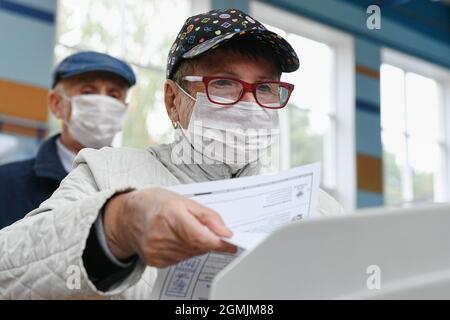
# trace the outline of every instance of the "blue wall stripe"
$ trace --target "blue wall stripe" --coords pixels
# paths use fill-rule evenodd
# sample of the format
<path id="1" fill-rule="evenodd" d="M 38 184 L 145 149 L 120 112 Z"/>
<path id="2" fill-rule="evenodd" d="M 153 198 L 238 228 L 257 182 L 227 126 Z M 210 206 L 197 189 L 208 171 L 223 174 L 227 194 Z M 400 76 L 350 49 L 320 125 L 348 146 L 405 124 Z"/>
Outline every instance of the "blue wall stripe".
<path id="1" fill-rule="evenodd" d="M 378 158 L 381 158 L 383 154 L 382 149 L 381 133 L 380 122 L 380 113 L 368 112 L 357 108 L 355 115 L 355 130 L 356 148 L 356 152 L 362 154 Z"/>
<path id="2" fill-rule="evenodd" d="M 380 68 L 381 57 L 380 46 L 374 42 L 363 39 L 359 37 L 355 37 L 355 60 L 357 65 L 361 65 L 378 71 Z"/>
<path id="3" fill-rule="evenodd" d="M 362 74 L 356 73 L 355 77 L 356 81 L 356 98 L 369 102 L 375 105 L 380 105 L 380 82 L 379 80 Z"/>
<path id="4" fill-rule="evenodd" d="M 367 101 L 363 99 L 357 99 L 356 104 L 357 111 L 358 110 L 363 111 L 368 113 L 372 113 L 378 115 L 379 115 L 381 110 L 379 104 L 375 104 Z"/>
<path id="5" fill-rule="evenodd" d="M 249 5 L 247 0 L 212 0 L 212 8 L 215 9 L 224 9 L 233 8 L 241 10 L 245 12 L 249 12 Z"/>
<path id="6" fill-rule="evenodd" d="M 17 3 L 30 7 L 42 10 L 49 12 L 56 12 L 57 8 L 57 4 L 58 0 L 9 0 L 9 1 Z M 60 0 L 63 1 L 67 1 L 65 0 Z"/>
<path id="7" fill-rule="evenodd" d="M 382 206 L 384 205 L 383 194 L 379 193 L 358 190 L 357 195 L 357 207 L 360 208 L 371 207 Z"/>
<path id="8" fill-rule="evenodd" d="M 13 13 L 42 21 L 48 23 L 55 24 L 55 14 L 52 12 L 36 8 L 22 4 L 17 3 L 9 0 L 0 0 L 0 10 L 8 11 Z"/>
<path id="9" fill-rule="evenodd" d="M 1 46 L 0 55 L 0 78 L 33 85 L 40 87 L 47 88 L 50 82 L 50 75 L 53 59 L 55 24 L 44 23 L 35 19 L 25 19 L 21 16 L 0 10 L 0 42 Z"/>

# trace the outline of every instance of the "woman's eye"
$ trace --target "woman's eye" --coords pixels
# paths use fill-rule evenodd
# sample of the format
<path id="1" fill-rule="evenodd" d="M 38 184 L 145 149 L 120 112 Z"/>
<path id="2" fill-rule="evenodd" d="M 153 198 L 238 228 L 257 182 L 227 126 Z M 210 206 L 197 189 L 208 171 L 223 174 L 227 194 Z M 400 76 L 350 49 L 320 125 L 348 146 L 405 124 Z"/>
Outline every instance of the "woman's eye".
<path id="1" fill-rule="evenodd" d="M 272 90 L 271 86 L 267 85 L 260 85 L 257 87 L 258 91 L 265 93 L 268 93 L 272 91 Z"/>
<path id="2" fill-rule="evenodd" d="M 232 84 L 231 81 L 227 80 L 217 80 L 214 84 L 218 86 L 230 86 Z"/>

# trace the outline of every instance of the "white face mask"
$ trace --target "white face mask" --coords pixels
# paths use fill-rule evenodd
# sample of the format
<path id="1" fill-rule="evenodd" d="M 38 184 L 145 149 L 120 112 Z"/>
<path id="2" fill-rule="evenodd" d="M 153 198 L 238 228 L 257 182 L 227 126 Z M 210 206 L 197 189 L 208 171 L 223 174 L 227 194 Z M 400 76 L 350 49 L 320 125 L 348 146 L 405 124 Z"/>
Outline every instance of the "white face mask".
<path id="1" fill-rule="evenodd" d="M 126 112 L 126 108 L 125 104 L 114 98 L 102 95 L 86 94 L 74 96 L 70 98 L 64 97 L 71 102 L 71 117 L 69 122 L 66 122 L 70 134 L 81 144 L 86 147 L 94 148 L 98 149 L 107 146 L 111 146 L 114 136 L 121 131 Z"/>
<path id="2" fill-rule="evenodd" d="M 255 102 L 248 102 L 240 101 L 234 105 L 224 106 L 210 102 L 205 93 L 197 92 L 197 99 L 182 91 L 196 101 L 193 110 L 187 130 L 177 130 L 176 134 L 189 141 L 190 145 L 202 155 L 202 161 L 208 164 L 217 163 L 224 163 L 237 168 L 256 161 L 267 155 L 272 144 L 279 136 L 279 118 L 277 110 L 262 108 Z M 197 164 L 199 159 L 194 159 Z"/>

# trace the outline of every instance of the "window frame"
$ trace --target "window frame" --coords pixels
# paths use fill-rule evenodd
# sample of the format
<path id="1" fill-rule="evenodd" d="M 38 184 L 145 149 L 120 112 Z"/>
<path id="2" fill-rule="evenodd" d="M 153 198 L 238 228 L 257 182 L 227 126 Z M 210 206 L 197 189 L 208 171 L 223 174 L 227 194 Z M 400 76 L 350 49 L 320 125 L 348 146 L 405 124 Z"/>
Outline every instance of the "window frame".
<path id="1" fill-rule="evenodd" d="M 449 121 L 445 120 L 450 118 L 450 110 L 447 109 L 450 107 L 450 70 L 445 68 L 407 54 L 385 47 L 381 48 L 381 64 L 387 64 L 401 69 L 405 75 L 409 72 L 415 73 L 429 78 L 433 80 L 438 84 L 439 96 L 439 103 L 438 107 L 440 132 L 437 142 L 439 150 L 439 155 L 441 168 L 439 169 L 441 173 L 435 182 L 434 189 L 434 202 L 445 202 L 450 201 L 450 128 Z M 407 126 L 402 133 L 402 138 L 405 144 L 405 168 L 402 168 L 404 177 L 402 182 L 407 184 L 406 188 L 402 185 L 402 204 L 415 203 L 413 194 L 414 186 L 412 176 L 412 169 L 408 155 L 408 143 L 411 138 Z M 381 123 L 381 131 L 385 130 Z M 407 101 L 405 95 L 403 100 Z"/>
<path id="2" fill-rule="evenodd" d="M 61 7 L 64 5 L 62 0 L 57 2 L 57 13 L 55 25 L 53 52 L 54 52 L 53 61 L 54 66 L 60 62 L 55 55 L 55 51 L 59 48 L 63 48 L 68 51 L 74 51 L 76 52 L 86 50 L 96 50 L 82 43 L 72 46 L 61 42 L 59 38 L 60 16 Z M 162 65 L 155 64 L 151 62 L 147 64 L 143 64 L 127 59 L 123 46 L 120 54 L 115 55 L 115 57 L 126 61 L 132 68 L 137 75 L 140 71 L 149 72 L 162 77 L 164 80 L 166 77 L 166 66 L 164 62 Z M 210 11 L 212 7 L 212 0 L 188 0 L 190 3 L 190 10 L 189 15 L 195 15 L 204 12 Z M 113 139 L 113 146 L 123 146 L 123 130 Z M 48 126 L 50 130 L 57 131 L 57 129 L 54 124 L 54 119 L 50 111 L 49 116 Z M 126 100 L 128 104 L 135 88 L 135 86 L 128 91 Z M 119 41 L 123 41 L 126 36 L 122 33 L 120 36 Z M 125 3 L 125 2 L 117 4 L 118 8 Z M 122 16 L 124 13 L 125 8 L 122 7 Z M 99 52 L 105 52 L 104 50 Z"/>
<path id="3" fill-rule="evenodd" d="M 125 59 L 125 53 L 122 48 L 121 54 L 116 57 L 124 60 L 130 65 L 136 68 L 146 70 L 157 73 L 161 73 L 165 76 L 166 65 L 161 66 L 155 65 L 151 63 L 146 65 L 140 64 L 134 61 L 129 61 Z M 191 3 L 191 14 L 193 15 L 199 12 L 206 12 L 212 9 L 212 0 L 189 0 Z M 54 48 L 58 47 L 63 47 L 69 50 L 74 50 L 78 51 L 85 50 L 90 50 L 87 48 L 82 45 L 78 45 L 70 46 L 61 42 L 58 37 L 58 32 L 59 16 L 57 15 L 55 26 L 54 43 Z M 59 12 L 63 1 L 58 1 L 57 6 L 57 12 Z"/>
<path id="4" fill-rule="evenodd" d="M 334 173 L 335 180 L 333 183 L 337 188 L 330 190 L 346 210 L 351 211 L 356 208 L 356 177 L 355 124 L 355 73 L 354 40 L 353 36 L 325 25 L 267 4 L 251 1 L 249 6 L 251 15 L 256 17 L 261 21 L 288 32 L 326 44 L 334 49 L 335 57 L 334 83 L 333 94 L 335 103 L 330 115 L 330 129 L 334 135 L 334 141 L 324 141 L 330 145 L 331 163 L 324 163 L 325 166 L 333 166 L 329 169 Z M 288 114 L 283 112 L 280 116 L 281 128 L 280 133 L 281 137 L 280 146 L 280 165 L 281 169 L 289 168 L 290 140 L 289 127 L 283 124 L 289 123 Z M 301 52 L 299 56 L 301 62 Z"/>

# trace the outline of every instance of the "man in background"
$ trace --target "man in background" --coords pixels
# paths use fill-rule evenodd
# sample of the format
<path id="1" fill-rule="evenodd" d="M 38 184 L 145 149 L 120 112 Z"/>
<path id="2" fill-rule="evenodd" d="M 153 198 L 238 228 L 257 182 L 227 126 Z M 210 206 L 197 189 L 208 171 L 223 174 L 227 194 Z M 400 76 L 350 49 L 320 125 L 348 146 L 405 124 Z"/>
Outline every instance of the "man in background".
<path id="1" fill-rule="evenodd" d="M 86 147 L 99 149 L 105 146 L 110 146 L 115 135 L 121 130 L 126 110 L 126 99 L 128 91 L 136 82 L 136 77 L 129 65 L 122 61 L 106 54 L 94 52 L 81 52 L 72 55 L 63 60 L 53 72 L 52 88 L 49 93 L 48 100 L 49 109 L 54 116 L 62 121 L 62 131 L 46 140 L 41 146 L 35 158 L 11 163 L 0 166 L 0 229 L 7 226 L 24 217 L 27 213 L 36 208 L 45 200 L 49 198 L 58 187 L 62 179 L 70 172 L 74 158 L 79 151 Z"/>

